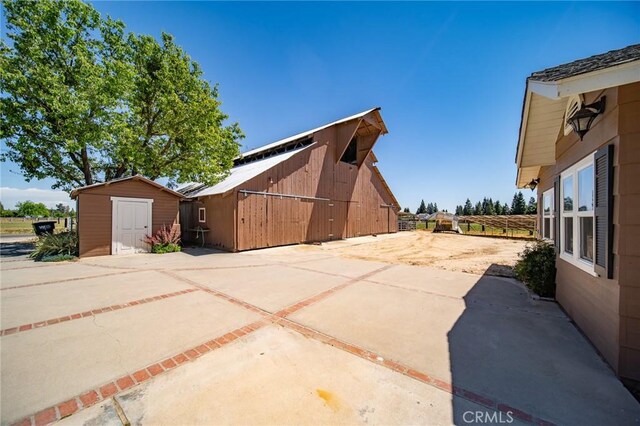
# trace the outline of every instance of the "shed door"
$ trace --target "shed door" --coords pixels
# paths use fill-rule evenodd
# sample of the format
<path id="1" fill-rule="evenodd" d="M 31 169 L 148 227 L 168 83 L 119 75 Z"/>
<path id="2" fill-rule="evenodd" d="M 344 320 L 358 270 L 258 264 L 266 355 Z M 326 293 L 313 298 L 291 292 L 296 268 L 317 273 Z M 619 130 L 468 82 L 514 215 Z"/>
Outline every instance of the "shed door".
<path id="1" fill-rule="evenodd" d="M 136 199 L 116 198 L 112 198 L 113 205 L 112 250 L 112 254 L 129 254 L 149 251 L 149 245 L 144 242 L 144 238 L 151 233 L 151 226 L 152 204 L 153 200 L 149 199 Z"/>

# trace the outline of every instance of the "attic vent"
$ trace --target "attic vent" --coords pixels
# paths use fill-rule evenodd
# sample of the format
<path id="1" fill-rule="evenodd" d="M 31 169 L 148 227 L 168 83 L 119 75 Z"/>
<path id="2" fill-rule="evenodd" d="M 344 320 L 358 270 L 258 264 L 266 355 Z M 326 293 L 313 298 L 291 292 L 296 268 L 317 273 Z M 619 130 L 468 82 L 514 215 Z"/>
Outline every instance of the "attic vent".
<path id="1" fill-rule="evenodd" d="M 571 133 L 573 130 L 572 126 L 568 123 L 568 119 L 580 109 L 582 104 L 582 100 L 580 95 L 574 95 L 569 98 L 566 109 L 564 117 L 564 134 L 565 136 Z"/>

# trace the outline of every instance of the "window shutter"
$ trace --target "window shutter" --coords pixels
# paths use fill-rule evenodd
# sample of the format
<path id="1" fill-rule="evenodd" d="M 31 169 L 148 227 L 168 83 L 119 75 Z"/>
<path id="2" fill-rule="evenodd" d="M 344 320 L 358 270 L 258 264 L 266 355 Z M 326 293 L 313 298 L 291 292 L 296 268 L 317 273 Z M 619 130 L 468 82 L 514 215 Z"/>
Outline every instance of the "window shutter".
<path id="1" fill-rule="evenodd" d="M 594 164 L 594 198 L 595 206 L 594 210 L 595 222 L 595 261 L 594 269 L 597 274 L 610 279 L 613 278 L 613 153 L 614 145 L 609 145 L 598 150 L 595 155 Z"/>
<path id="2" fill-rule="evenodd" d="M 554 181 L 554 217 L 553 236 L 552 236 L 554 243 L 556 255 L 560 254 L 560 213 L 561 209 L 560 196 L 560 175 L 557 175 Z"/>

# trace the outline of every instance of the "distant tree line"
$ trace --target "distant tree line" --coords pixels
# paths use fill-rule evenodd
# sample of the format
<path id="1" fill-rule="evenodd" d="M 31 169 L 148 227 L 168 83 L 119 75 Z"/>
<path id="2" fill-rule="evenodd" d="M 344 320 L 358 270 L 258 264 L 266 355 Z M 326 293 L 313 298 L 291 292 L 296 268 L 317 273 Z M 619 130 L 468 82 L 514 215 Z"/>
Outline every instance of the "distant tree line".
<path id="1" fill-rule="evenodd" d="M 55 208 L 49 208 L 43 203 L 37 203 L 29 200 L 22 202 L 18 202 L 15 209 L 5 209 L 1 202 L 0 205 L 0 217 L 29 217 L 33 218 L 44 217 L 53 217 L 58 218 L 71 217 L 75 217 L 75 212 L 66 205 L 62 203 L 58 203 Z"/>
<path id="2" fill-rule="evenodd" d="M 498 200 L 494 201 L 490 198 L 483 198 L 482 202 L 478 201 L 475 205 L 468 198 L 463 205 L 457 205 L 455 212 L 458 215 L 510 215 L 533 214 L 537 214 L 537 203 L 534 197 L 530 197 L 528 204 L 520 190 L 514 194 L 510 207 L 507 203 L 502 203 Z"/>
<path id="3" fill-rule="evenodd" d="M 430 214 L 435 213 L 439 211 L 437 204 L 438 203 L 430 203 L 432 202 L 427 203 L 426 204 L 424 200 L 421 200 L 421 202 L 419 206 L 416 210 L 415 214 Z M 411 213 L 411 211 L 409 207 L 404 207 L 403 212 L 407 213 Z M 447 211 L 446 209 L 442 211 Z"/>
<path id="4" fill-rule="evenodd" d="M 464 204 L 456 206 L 455 215 L 508 215 L 537 214 L 537 203 L 534 197 L 530 197 L 528 204 L 525 200 L 524 196 L 520 190 L 514 194 L 511 204 L 502 203 L 498 200 L 494 201 L 490 198 L 486 197 L 474 204 L 468 198 Z M 426 203 L 422 200 L 415 214 L 431 214 L 439 211 L 437 203 Z M 405 207 L 403 211 L 407 214 L 411 212 L 409 207 Z"/>
<path id="5" fill-rule="evenodd" d="M 438 208 L 437 203 L 432 203 L 430 202 L 426 205 L 424 200 L 421 200 L 421 202 L 417 210 L 416 209 L 416 214 L 431 214 L 439 211 Z"/>

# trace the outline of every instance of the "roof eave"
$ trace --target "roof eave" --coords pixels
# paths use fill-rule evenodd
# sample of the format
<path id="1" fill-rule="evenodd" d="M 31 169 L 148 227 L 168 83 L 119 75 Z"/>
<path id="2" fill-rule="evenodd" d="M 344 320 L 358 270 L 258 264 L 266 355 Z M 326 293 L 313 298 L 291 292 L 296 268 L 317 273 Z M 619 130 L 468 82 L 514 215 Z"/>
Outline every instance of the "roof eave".
<path id="1" fill-rule="evenodd" d="M 182 194 L 172 190 L 158 183 L 143 176 L 139 175 L 135 175 L 130 177 L 88 185 L 73 189 L 70 194 L 70 198 L 74 199 L 78 196 L 80 192 L 97 187 L 104 186 L 109 186 L 115 184 L 121 183 L 132 180 L 138 180 L 148 184 L 177 197 L 181 199 L 186 197 Z"/>
<path id="2" fill-rule="evenodd" d="M 517 174 L 516 179 L 516 186 L 522 187 L 520 180 L 527 125 L 527 120 L 530 114 L 530 104 L 532 93 L 553 100 L 558 100 L 571 96 L 623 85 L 640 81 L 640 60 L 636 60 L 595 71 L 553 81 L 540 81 L 529 77 L 526 82 L 516 155 Z"/>
<path id="3" fill-rule="evenodd" d="M 558 99 L 570 96 L 623 85 L 636 82 L 640 80 L 640 60 L 636 60 L 595 71 L 578 75 L 555 81 L 539 81 L 532 78 L 528 79 L 529 86 L 529 90 L 542 96 L 552 99 Z"/>

